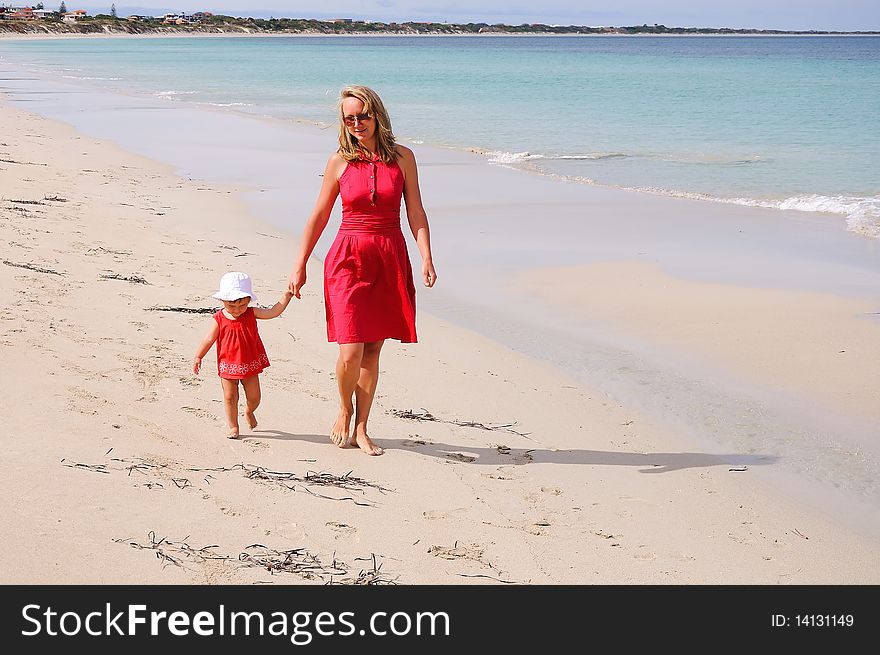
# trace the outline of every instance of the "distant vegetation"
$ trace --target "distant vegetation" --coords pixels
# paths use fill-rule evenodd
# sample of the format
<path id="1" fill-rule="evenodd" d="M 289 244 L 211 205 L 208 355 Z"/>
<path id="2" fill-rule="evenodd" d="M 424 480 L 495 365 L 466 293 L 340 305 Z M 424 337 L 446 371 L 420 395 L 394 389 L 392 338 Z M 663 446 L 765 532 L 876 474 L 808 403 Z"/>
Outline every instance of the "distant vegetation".
<path id="1" fill-rule="evenodd" d="M 105 33 L 153 34 L 170 33 L 226 33 L 355 34 L 402 34 L 406 35 L 427 34 L 603 34 L 762 35 L 800 34 L 804 35 L 857 34 L 880 34 L 880 32 L 839 32 L 812 30 L 804 31 L 715 28 L 686 28 L 651 25 L 613 27 L 565 26 L 537 24 L 508 25 L 504 24 L 470 23 L 463 24 L 422 22 L 385 23 L 350 20 L 325 21 L 310 19 L 273 18 L 268 19 L 248 18 L 214 15 L 195 22 L 176 24 L 163 24 L 161 20 L 142 17 L 137 20 L 103 14 L 82 18 L 74 22 L 63 22 L 59 14 L 35 20 L 14 20 L 0 15 L 0 32 L 28 34 Z"/>

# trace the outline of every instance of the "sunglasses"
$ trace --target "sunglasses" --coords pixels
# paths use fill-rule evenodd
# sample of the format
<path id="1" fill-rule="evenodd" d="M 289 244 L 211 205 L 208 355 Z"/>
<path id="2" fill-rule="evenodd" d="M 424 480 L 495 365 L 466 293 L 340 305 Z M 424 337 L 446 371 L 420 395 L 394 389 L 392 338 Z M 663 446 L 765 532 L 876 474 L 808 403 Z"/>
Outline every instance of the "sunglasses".
<path id="1" fill-rule="evenodd" d="M 361 113 L 363 114 L 351 115 L 344 115 L 343 118 L 344 123 L 348 126 L 354 126 L 358 122 L 362 123 L 372 119 L 371 115 L 367 113 Z"/>

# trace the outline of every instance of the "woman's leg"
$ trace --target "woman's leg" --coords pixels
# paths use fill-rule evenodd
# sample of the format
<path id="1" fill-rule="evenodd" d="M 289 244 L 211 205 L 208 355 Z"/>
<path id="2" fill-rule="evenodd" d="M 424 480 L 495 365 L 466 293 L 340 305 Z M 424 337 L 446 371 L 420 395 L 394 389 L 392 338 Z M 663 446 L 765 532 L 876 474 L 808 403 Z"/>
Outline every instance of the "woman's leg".
<path id="1" fill-rule="evenodd" d="M 244 389 L 246 398 L 246 409 L 245 416 L 250 429 L 253 430 L 257 425 L 257 421 L 254 413 L 260 404 L 261 400 L 261 390 L 258 373 L 240 381 Z"/>
<path id="2" fill-rule="evenodd" d="M 238 380 L 232 379 L 221 378 L 221 383 L 223 392 L 224 406 L 225 413 L 229 429 L 227 434 L 228 438 L 237 439 L 239 435 L 238 410 L 239 393 L 238 388 Z"/>
<path id="3" fill-rule="evenodd" d="M 350 423 L 354 413 L 353 397 L 358 381 L 365 344 L 359 343 L 339 344 L 339 354 L 336 366 L 336 374 L 338 390 L 340 398 L 340 410 L 336 421 L 331 430 L 330 437 L 332 442 L 340 447 L 347 447 L 350 437 Z"/>
<path id="4" fill-rule="evenodd" d="M 379 377 L 379 359 L 384 340 L 364 344 L 355 394 L 355 404 L 356 410 L 355 421 L 354 442 L 366 453 L 370 455 L 381 455 L 384 451 L 369 438 L 367 431 L 367 424 Z"/>

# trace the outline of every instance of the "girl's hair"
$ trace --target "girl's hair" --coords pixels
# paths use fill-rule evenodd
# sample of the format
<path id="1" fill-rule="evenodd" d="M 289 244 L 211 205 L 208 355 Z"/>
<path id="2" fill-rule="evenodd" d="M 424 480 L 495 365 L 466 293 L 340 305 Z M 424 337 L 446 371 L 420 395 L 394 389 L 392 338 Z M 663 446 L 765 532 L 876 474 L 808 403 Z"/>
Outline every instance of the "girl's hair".
<path id="1" fill-rule="evenodd" d="M 398 157 L 396 150 L 396 140 L 392 130 L 390 118 L 378 94 L 369 87 L 357 85 L 349 85 L 341 90 L 338 104 L 339 114 L 339 153 L 347 162 L 365 158 L 357 140 L 349 133 L 344 122 L 344 112 L 342 106 L 345 99 L 352 97 L 361 101 L 364 106 L 364 112 L 370 115 L 376 122 L 375 134 L 377 155 L 384 163 L 390 163 Z"/>

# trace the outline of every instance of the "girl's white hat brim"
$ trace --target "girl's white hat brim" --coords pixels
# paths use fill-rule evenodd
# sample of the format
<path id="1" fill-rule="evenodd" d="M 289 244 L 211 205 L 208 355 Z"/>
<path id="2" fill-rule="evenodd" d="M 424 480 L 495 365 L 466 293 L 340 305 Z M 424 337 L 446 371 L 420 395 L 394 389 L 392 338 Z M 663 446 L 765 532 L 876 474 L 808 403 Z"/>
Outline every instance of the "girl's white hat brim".
<path id="1" fill-rule="evenodd" d="M 253 293 L 237 292 L 225 292 L 219 291 L 211 297 L 224 301 L 234 301 L 246 297 L 251 297 L 252 300 L 254 300 Z"/>
<path id="2" fill-rule="evenodd" d="M 252 283 L 251 279 L 247 274 L 240 272 L 230 272 L 223 275 L 220 281 L 219 290 L 212 296 L 222 301 L 234 301 L 246 297 L 250 297 L 252 301 L 256 300 L 255 296 L 252 289 Z"/>

